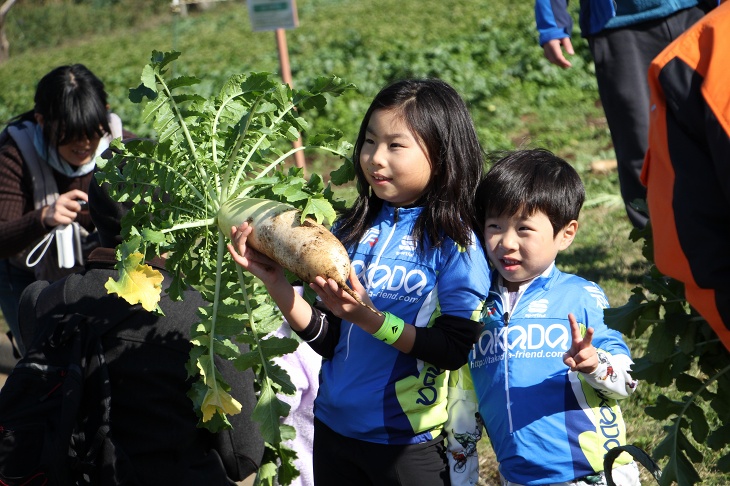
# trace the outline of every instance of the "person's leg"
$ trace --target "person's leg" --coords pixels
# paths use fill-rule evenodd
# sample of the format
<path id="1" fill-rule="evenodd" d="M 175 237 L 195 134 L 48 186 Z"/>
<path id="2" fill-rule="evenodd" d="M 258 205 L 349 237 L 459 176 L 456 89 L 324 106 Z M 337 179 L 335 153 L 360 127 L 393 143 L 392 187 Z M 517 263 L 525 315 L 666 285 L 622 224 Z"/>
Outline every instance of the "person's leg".
<path id="1" fill-rule="evenodd" d="M 373 486 L 367 475 L 365 470 L 361 469 L 358 462 L 365 455 L 361 449 L 362 442 L 339 435 L 315 418 L 314 423 L 313 458 L 313 467 L 314 483 L 318 486 L 339 486 L 343 485 L 362 486 Z"/>
<path id="2" fill-rule="evenodd" d="M 442 436 L 429 442 L 405 446 L 380 446 L 391 450 L 389 451 L 383 449 L 384 453 L 379 462 L 384 465 L 383 470 L 382 482 L 376 481 L 375 484 L 389 484 L 405 486 L 450 486 L 449 467 L 445 442 Z"/>
<path id="3" fill-rule="evenodd" d="M 625 28 L 607 30 L 589 38 L 589 44 L 594 60 L 599 93 L 610 131 L 617 159 L 620 188 L 629 219 L 635 227 L 644 228 L 648 217 L 629 206 L 636 199 L 646 199 L 646 188 L 641 184 L 640 175 L 648 142 L 650 102 L 647 74 L 649 64 L 663 49 L 690 26 L 705 14 L 701 8 L 691 8 L 679 12 L 663 20 L 652 21 Z"/>
<path id="4" fill-rule="evenodd" d="M 442 436 L 426 443 L 400 446 L 373 443 L 349 438 L 339 435 L 315 418 L 313 455 L 314 481 L 317 486 L 408 486 L 450 486 L 446 447 Z"/>
<path id="5" fill-rule="evenodd" d="M 21 270 L 10 264 L 6 258 L 0 261 L 0 309 L 7 324 L 14 338 L 14 343 L 22 356 L 25 351 L 25 347 L 19 339 L 20 334 L 18 320 L 18 306 L 22 292 L 29 285 L 35 281 L 33 273 Z"/>

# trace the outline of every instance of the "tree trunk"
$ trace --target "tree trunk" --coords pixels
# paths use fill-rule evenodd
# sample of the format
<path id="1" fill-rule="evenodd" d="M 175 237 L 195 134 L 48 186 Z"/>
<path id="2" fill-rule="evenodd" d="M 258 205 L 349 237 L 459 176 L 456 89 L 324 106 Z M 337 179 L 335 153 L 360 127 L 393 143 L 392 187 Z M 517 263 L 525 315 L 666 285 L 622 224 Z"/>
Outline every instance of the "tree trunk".
<path id="1" fill-rule="evenodd" d="M 11 7 L 15 4 L 17 0 L 6 0 L 0 7 L 0 63 L 2 63 L 8 59 L 9 55 L 9 49 L 10 45 L 6 34 L 5 23 L 6 17 Z"/>

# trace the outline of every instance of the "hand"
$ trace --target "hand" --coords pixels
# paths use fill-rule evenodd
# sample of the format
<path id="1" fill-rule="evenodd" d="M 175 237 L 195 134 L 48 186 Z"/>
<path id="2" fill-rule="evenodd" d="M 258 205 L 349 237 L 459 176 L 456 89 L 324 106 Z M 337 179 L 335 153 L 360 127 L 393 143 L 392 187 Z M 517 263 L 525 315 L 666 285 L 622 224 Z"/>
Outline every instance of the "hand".
<path id="1" fill-rule="evenodd" d="M 267 286 L 275 283 L 285 276 L 283 268 L 277 263 L 265 255 L 255 250 L 246 244 L 248 236 L 252 233 L 253 227 L 248 224 L 248 222 L 244 222 L 238 228 L 234 227 L 231 228 L 231 238 L 232 242 L 226 245 L 235 262 L 255 276 L 259 278 Z"/>
<path id="2" fill-rule="evenodd" d="M 309 285 L 317 294 L 327 308 L 338 317 L 354 323 L 367 332 L 371 333 L 377 331 L 384 320 L 384 316 L 379 316 L 371 310 L 362 305 L 346 292 L 332 279 L 327 279 L 319 276 Z M 372 302 L 353 269 L 351 269 L 349 279 L 350 287 L 360 296 L 364 303 L 373 307 Z"/>
<path id="3" fill-rule="evenodd" d="M 569 36 L 561 39 L 555 39 L 548 41 L 543 45 L 544 55 L 548 61 L 562 68 L 568 68 L 573 65 L 567 60 L 563 54 L 563 48 L 568 55 L 575 55 Z"/>
<path id="4" fill-rule="evenodd" d="M 42 213 L 42 222 L 48 229 L 56 226 L 69 224 L 75 220 L 78 214 L 82 209 L 82 205 L 76 200 L 88 201 L 88 196 L 85 192 L 75 189 L 60 195 L 56 201 L 43 208 Z"/>
<path id="5" fill-rule="evenodd" d="M 570 349 L 564 354 L 563 361 L 572 371 L 577 371 L 585 373 L 591 373 L 598 368 L 599 362 L 596 349 L 592 344 L 592 338 L 594 333 L 594 329 L 589 327 L 586 330 L 585 336 L 581 336 L 580 328 L 574 315 L 569 313 L 568 317 L 571 329 L 572 341 Z"/>

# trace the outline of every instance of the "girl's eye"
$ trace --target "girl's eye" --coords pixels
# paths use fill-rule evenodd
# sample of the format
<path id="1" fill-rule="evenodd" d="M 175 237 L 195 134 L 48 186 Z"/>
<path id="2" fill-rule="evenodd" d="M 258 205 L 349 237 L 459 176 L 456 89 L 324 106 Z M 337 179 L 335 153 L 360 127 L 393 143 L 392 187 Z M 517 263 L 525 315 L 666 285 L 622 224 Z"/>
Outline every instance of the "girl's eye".
<path id="1" fill-rule="evenodd" d="M 391 143 L 390 146 L 392 148 L 399 148 L 403 147 L 403 145 L 399 143 Z"/>
<path id="2" fill-rule="evenodd" d="M 365 138 L 364 143 L 371 144 L 373 144 L 374 143 L 373 139 L 369 138 Z"/>

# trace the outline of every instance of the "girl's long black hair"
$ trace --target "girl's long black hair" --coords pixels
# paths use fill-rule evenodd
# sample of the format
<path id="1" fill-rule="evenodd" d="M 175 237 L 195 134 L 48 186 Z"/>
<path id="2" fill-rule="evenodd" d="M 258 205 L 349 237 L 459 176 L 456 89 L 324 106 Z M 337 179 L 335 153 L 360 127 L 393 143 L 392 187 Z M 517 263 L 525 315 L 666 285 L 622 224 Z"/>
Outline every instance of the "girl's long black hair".
<path id="1" fill-rule="evenodd" d="M 357 182 L 358 196 L 352 207 L 343 213 L 338 222 L 335 232 L 346 247 L 356 244 L 373 221 L 384 202 L 370 190 L 360 163 L 360 156 L 370 118 L 375 110 L 390 110 L 400 115 L 428 156 L 432 170 L 431 179 L 418 204 L 424 208 L 416 223 L 413 236 L 421 243 L 420 248 L 424 248 L 426 241 L 437 248 L 448 237 L 463 247 L 472 244 L 472 231 L 479 227 L 474 206 L 474 200 L 477 186 L 482 176 L 484 165 L 484 154 L 480 145 L 472 119 L 465 103 L 452 86 L 438 79 L 410 79 L 396 82 L 385 87 L 376 95 L 363 119 L 354 148 L 353 157 Z"/>
<path id="2" fill-rule="evenodd" d="M 35 104 L 34 109 L 17 116 L 13 121 L 33 121 L 36 112 L 44 117 L 43 133 L 46 144 L 58 146 L 78 139 L 91 138 L 109 133 L 107 93 L 105 92 L 104 85 L 89 69 L 81 64 L 59 66 L 48 73 L 38 82 L 34 99 Z"/>

